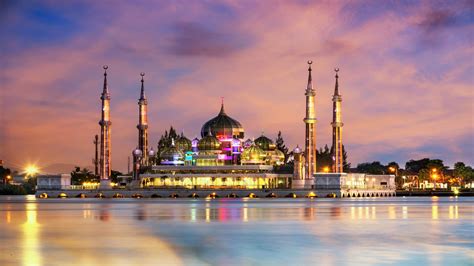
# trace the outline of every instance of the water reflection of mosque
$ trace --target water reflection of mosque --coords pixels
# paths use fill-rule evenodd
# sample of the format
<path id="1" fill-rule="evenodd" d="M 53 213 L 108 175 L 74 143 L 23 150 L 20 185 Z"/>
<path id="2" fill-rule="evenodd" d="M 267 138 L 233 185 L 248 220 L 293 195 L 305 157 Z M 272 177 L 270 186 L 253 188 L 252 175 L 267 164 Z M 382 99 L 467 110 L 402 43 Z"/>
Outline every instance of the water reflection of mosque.
<path id="1" fill-rule="evenodd" d="M 21 245 L 15 247 L 20 249 L 18 258 L 22 263 L 15 264 L 34 265 L 40 265 L 45 263 L 47 242 L 45 237 L 53 237 L 59 234 L 69 235 L 71 228 L 77 229 L 77 225 L 85 225 L 84 221 L 93 220 L 105 223 L 121 223 L 130 224 L 130 217 L 140 223 L 148 222 L 150 226 L 164 222 L 165 226 L 157 226 L 163 230 L 167 230 L 171 224 L 180 230 L 192 230 L 188 223 L 215 223 L 226 224 L 251 223 L 272 224 L 291 223 L 295 221 L 304 221 L 303 226 L 316 230 L 309 233 L 330 239 L 333 235 L 326 231 L 335 229 L 329 224 L 364 226 L 366 221 L 373 225 L 370 221 L 385 221 L 390 223 L 405 220 L 412 220 L 412 225 L 429 224 L 433 225 L 427 232 L 436 233 L 445 228 L 447 220 L 469 220 L 472 213 L 471 205 L 460 203 L 454 198 L 442 201 L 434 197 L 428 204 L 421 204 L 415 201 L 409 202 L 397 202 L 349 201 L 326 202 L 321 200 L 310 202 L 304 201 L 294 204 L 295 200 L 269 201 L 268 202 L 251 200 L 232 201 L 228 200 L 208 201 L 184 201 L 180 203 L 146 203 L 140 202 L 117 206 L 116 204 L 102 203 L 95 200 L 82 204 L 80 208 L 62 209 L 61 205 L 51 202 L 46 205 L 36 202 L 26 202 L 22 207 L 7 205 L 0 212 L 0 225 L 8 232 L 19 232 L 11 234 L 18 237 Z M 64 245 L 64 250 L 74 247 L 80 242 L 73 241 L 71 236 L 69 241 L 55 242 Z M 0 255 L 0 264 L 7 265 L 3 263 L 12 251 L 10 246 Z M 50 218 L 65 210 L 68 214 L 63 216 L 59 220 Z M 319 229 L 321 225 L 329 227 L 324 230 Z M 80 232 L 74 235 L 80 237 Z"/>
<path id="2" fill-rule="evenodd" d="M 335 220 L 368 220 L 385 219 L 392 220 L 409 218 L 409 210 L 411 210 L 420 216 L 419 207 L 407 205 L 397 207 L 388 205 L 372 206 L 319 206 L 316 204 L 310 204 L 296 208 L 289 207 L 285 208 L 280 208 L 278 212 L 270 208 L 255 208 L 254 204 L 244 203 L 239 206 L 234 206 L 224 203 L 215 204 L 207 201 L 204 205 L 198 204 L 186 209 L 182 208 L 175 209 L 171 208 L 164 208 L 160 209 L 148 208 L 146 204 L 134 210 L 134 219 L 138 221 L 153 220 L 175 220 L 197 222 L 201 221 L 210 222 L 214 221 L 223 222 L 228 222 L 243 221 L 243 222 L 264 220 L 269 221 L 296 220 L 294 219 L 307 220 L 328 219 Z M 459 219 L 459 207 L 456 205 L 443 206 L 440 211 L 439 205 L 432 205 L 429 213 L 423 213 L 424 216 L 429 214 L 432 220 L 440 219 L 440 213 L 444 212 L 447 219 Z M 108 207 L 103 206 L 98 209 L 97 219 L 106 222 L 113 219 Z M 281 212 L 288 214 L 282 217 Z"/>

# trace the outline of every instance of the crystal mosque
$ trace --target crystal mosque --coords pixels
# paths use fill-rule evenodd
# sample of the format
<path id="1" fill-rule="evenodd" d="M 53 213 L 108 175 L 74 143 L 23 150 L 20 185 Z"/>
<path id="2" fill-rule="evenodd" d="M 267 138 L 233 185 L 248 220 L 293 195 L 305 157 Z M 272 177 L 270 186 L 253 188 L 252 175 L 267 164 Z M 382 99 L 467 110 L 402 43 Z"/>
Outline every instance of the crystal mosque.
<path id="1" fill-rule="evenodd" d="M 283 173 L 275 170 L 285 163 L 285 156 L 283 152 L 277 149 L 273 141 L 267 137 L 263 135 L 253 140 L 245 138 L 245 131 L 240 122 L 226 114 L 223 103 L 217 116 L 204 123 L 201 129 L 201 138 L 189 139 L 183 135 L 179 136 L 176 140 L 172 139 L 171 145 L 163 150 L 158 154 L 151 148 L 146 159 L 143 155 L 142 149 L 138 148 L 133 151 L 134 163 L 134 179 L 139 180 L 138 184 L 142 187 L 179 187 L 191 189 L 226 189 L 231 188 L 246 189 L 269 188 L 287 188 L 291 186 L 292 173 Z"/>
<path id="2" fill-rule="evenodd" d="M 158 152 L 148 147 L 147 101 L 145 94 L 143 74 L 139 101 L 138 146 L 133 152 L 133 180 L 134 186 L 144 188 L 173 188 L 200 189 L 268 189 L 297 187 L 302 188 L 311 188 L 316 164 L 315 106 L 315 92 L 312 85 L 311 64 L 310 60 L 308 69 L 309 73 L 306 94 L 307 111 L 304 121 L 307 128 L 306 154 L 298 147 L 293 151 L 296 166 L 302 168 L 295 171 L 282 171 L 280 166 L 285 164 L 285 154 L 279 150 L 271 139 L 263 135 L 253 140 L 245 137 L 245 129 L 239 121 L 227 114 L 223 101 L 218 115 L 203 123 L 201 129 L 201 138 L 190 139 L 183 135 L 171 140 L 171 144 Z M 109 90 L 104 86 L 104 92 Z"/>
<path id="3" fill-rule="evenodd" d="M 395 195 L 394 175 L 375 175 L 343 173 L 342 140 L 342 97 L 339 93 L 338 68 L 335 69 L 335 85 L 333 98 L 332 145 L 332 168 L 330 172 L 316 173 L 316 127 L 317 123 L 315 107 L 316 103 L 316 92 L 313 87 L 312 72 L 312 61 L 308 61 L 308 80 L 304 93 L 306 101 L 305 116 L 302 120 L 305 124 L 305 147 L 295 147 L 291 154 L 292 160 L 286 161 L 284 152 L 278 149 L 273 141 L 263 134 L 254 140 L 246 137 L 243 125 L 227 113 L 223 101 L 217 115 L 202 124 L 199 138 L 190 139 L 182 134 L 173 139 L 164 147 L 152 148 L 148 142 L 148 121 L 147 112 L 148 100 L 145 94 L 144 77 L 146 73 L 141 73 L 141 81 L 140 96 L 138 100 L 138 146 L 132 151 L 133 161 L 132 176 L 119 177 L 121 181 L 113 187 L 110 179 L 111 169 L 111 133 L 110 94 L 107 81 L 107 66 L 104 66 L 104 80 L 102 93 L 100 98 L 102 103 L 101 116 L 99 123 L 101 131 L 100 138 L 100 152 L 99 165 L 100 185 L 98 189 L 102 196 L 108 193 L 114 196 L 133 193 L 140 196 L 198 197 L 217 196 L 238 197 L 290 195 L 296 197 L 334 196 L 339 197 L 366 196 L 390 196 Z M 44 189 L 51 188 L 51 184 L 64 183 L 51 177 L 38 180 L 39 193 Z M 57 185 L 62 189 L 71 189 L 66 185 Z"/>

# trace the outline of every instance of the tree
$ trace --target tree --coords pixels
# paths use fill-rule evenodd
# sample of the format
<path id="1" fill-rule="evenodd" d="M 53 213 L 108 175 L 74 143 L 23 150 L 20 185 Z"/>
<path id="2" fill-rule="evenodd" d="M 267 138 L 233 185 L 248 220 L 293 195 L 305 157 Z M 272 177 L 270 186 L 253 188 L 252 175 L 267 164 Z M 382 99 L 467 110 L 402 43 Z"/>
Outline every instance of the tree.
<path id="1" fill-rule="evenodd" d="M 388 163 L 387 166 L 388 167 L 393 167 L 393 168 L 398 170 L 399 168 L 399 167 L 398 163 L 393 161 L 393 162 Z"/>
<path id="2" fill-rule="evenodd" d="M 424 181 L 429 181 L 430 179 L 430 170 L 429 170 L 426 168 L 422 169 L 418 172 L 418 179 L 420 183 Z"/>
<path id="3" fill-rule="evenodd" d="M 467 166 L 462 162 L 456 162 L 454 166 L 454 177 L 459 180 L 459 183 L 464 184 L 473 182 L 474 178 L 474 170 L 472 167 L 468 166 Z"/>
<path id="4" fill-rule="evenodd" d="M 7 177 L 11 175 L 11 170 L 9 168 L 5 168 L 2 166 L 0 166 L 0 179 L 5 185 L 8 182 Z"/>
<path id="5" fill-rule="evenodd" d="M 85 182 L 99 182 L 99 178 L 94 175 L 89 169 L 85 168 L 82 169 L 78 166 L 76 166 L 74 170 L 74 171 L 71 172 L 71 181 L 72 185 L 81 185 Z"/>
<path id="6" fill-rule="evenodd" d="M 352 164 L 347 162 L 347 157 L 348 159 L 347 153 L 345 149 L 345 147 L 346 146 L 342 145 L 342 149 L 343 165 L 343 170 L 344 172 L 348 172 L 351 166 L 351 165 Z"/>
<path id="7" fill-rule="evenodd" d="M 385 174 L 386 172 L 386 166 L 382 165 L 379 161 L 375 161 L 371 163 L 370 162 L 362 163 L 357 165 L 357 171 L 361 173 L 376 174 Z"/>
<path id="8" fill-rule="evenodd" d="M 111 181 L 115 183 L 118 183 L 119 179 L 118 181 L 118 176 L 122 176 L 124 174 L 118 171 L 112 170 L 111 171 Z"/>
<path id="9" fill-rule="evenodd" d="M 428 158 L 424 158 L 420 160 L 409 160 L 405 165 L 405 170 L 414 174 L 420 173 L 419 172 L 420 170 L 425 169 L 426 169 L 428 164 L 430 161 L 430 159 Z"/>
<path id="10" fill-rule="evenodd" d="M 434 178 L 436 182 L 444 182 L 445 171 L 449 168 L 444 165 L 443 160 L 435 159 L 424 158 L 419 160 L 411 160 L 407 162 L 405 166 L 405 170 L 410 174 L 418 175 L 419 182 L 428 181 Z"/>
<path id="11" fill-rule="evenodd" d="M 347 158 L 348 158 L 346 150 L 344 145 L 342 145 L 342 152 L 343 166 L 343 170 L 344 172 L 348 172 L 351 166 L 351 164 L 347 162 Z M 334 161 L 335 158 L 333 158 L 334 156 L 334 148 L 335 147 L 331 146 L 330 153 L 331 157 L 331 161 L 330 168 L 332 169 Z"/>
<path id="12" fill-rule="evenodd" d="M 322 172 L 327 171 L 327 169 L 331 170 L 332 168 L 333 161 L 331 152 L 327 144 L 323 147 L 316 151 L 316 158 L 317 172 Z"/>
<path id="13" fill-rule="evenodd" d="M 436 169 L 440 172 L 444 172 L 448 168 L 444 165 L 443 160 L 438 159 L 434 159 L 424 158 L 420 160 L 411 160 L 406 163 L 405 167 L 406 171 L 416 174 L 417 173 L 421 170 L 424 169 Z"/>
<path id="14" fill-rule="evenodd" d="M 277 137 L 275 141 L 276 147 L 279 150 L 283 152 L 285 156 L 285 160 L 284 161 L 286 162 L 288 158 L 289 154 L 288 152 L 288 148 L 286 146 L 282 137 L 281 131 L 279 131 Z"/>
<path id="15" fill-rule="evenodd" d="M 387 166 L 387 172 L 391 174 L 395 174 L 393 175 L 397 176 L 399 175 L 399 166 L 397 162 L 391 161 L 393 162 L 388 163 Z"/>

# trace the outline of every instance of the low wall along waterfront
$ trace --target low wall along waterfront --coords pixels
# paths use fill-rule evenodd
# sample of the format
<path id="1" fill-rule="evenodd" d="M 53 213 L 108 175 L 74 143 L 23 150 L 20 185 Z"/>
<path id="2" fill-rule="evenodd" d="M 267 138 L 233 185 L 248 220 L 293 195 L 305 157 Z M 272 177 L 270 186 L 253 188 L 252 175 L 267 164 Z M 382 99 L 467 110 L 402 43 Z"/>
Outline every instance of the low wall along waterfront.
<path id="1" fill-rule="evenodd" d="M 302 189 L 298 190 L 290 189 L 275 189 L 253 190 L 237 190 L 233 189 L 225 190 L 173 189 L 136 189 L 130 190 L 114 189 L 108 190 L 38 190 L 36 194 L 38 198 L 125 198 L 246 198 L 288 198 L 343 197 L 383 197 L 396 196 L 395 191 L 391 190 L 359 190 L 355 189 L 347 190 L 316 190 Z"/>

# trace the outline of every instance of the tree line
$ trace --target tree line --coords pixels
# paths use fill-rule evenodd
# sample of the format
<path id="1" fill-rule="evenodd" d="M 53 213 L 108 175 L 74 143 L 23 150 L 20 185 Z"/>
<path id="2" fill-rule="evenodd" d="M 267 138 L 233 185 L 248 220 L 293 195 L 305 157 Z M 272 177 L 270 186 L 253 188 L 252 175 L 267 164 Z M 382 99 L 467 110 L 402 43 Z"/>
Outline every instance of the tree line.
<path id="1" fill-rule="evenodd" d="M 393 174 L 397 176 L 397 182 L 402 182 L 401 177 L 411 178 L 417 185 L 422 182 L 429 181 L 448 183 L 451 185 L 457 185 L 461 186 L 469 183 L 474 182 L 474 169 L 462 162 L 455 163 L 453 169 L 449 169 L 441 159 L 435 159 L 425 158 L 417 160 L 410 160 L 405 163 L 405 167 L 401 168 L 396 162 L 391 162 L 385 165 L 378 161 L 359 163 L 356 168 L 350 171 L 371 174 Z"/>

